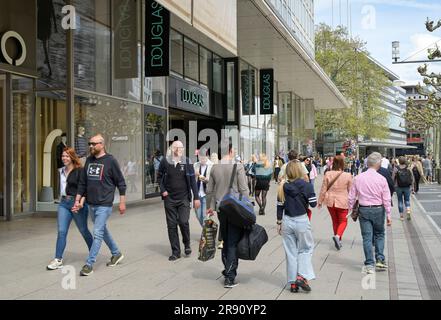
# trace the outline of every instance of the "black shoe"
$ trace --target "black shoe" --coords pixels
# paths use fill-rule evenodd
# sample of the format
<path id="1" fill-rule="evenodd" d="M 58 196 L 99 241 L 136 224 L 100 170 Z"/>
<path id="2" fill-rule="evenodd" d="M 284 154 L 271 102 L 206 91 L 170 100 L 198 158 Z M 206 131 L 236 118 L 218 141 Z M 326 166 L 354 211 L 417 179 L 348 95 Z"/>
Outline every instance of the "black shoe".
<path id="1" fill-rule="evenodd" d="M 180 258 L 180 255 L 176 256 L 177 255 L 173 255 L 169 257 L 169 261 L 175 261 Z"/>
<path id="2" fill-rule="evenodd" d="M 80 275 L 83 276 L 88 276 L 92 274 L 93 273 L 93 269 L 92 266 L 86 265 L 85 264 L 80 272 Z"/>
<path id="3" fill-rule="evenodd" d="M 238 285 L 234 280 L 226 279 L 225 278 L 224 284 L 224 288 L 232 288 Z"/>
<path id="4" fill-rule="evenodd" d="M 191 255 L 192 251 L 190 247 L 186 248 L 185 249 L 185 255 L 187 256 Z"/>
<path id="5" fill-rule="evenodd" d="M 223 277 L 227 277 L 226 272 L 224 269 L 221 273 Z"/>
<path id="6" fill-rule="evenodd" d="M 309 285 L 307 280 L 300 276 L 298 276 L 296 281 L 295 284 L 299 287 L 303 289 L 304 291 L 309 292 L 311 291 L 311 287 Z"/>
<path id="7" fill-rule="evenodd" d="M 339 237 L 335 236 L 333 236 L 333 239 L 336 249 L 339 250 L 341 249 L 341 245 Z"/>

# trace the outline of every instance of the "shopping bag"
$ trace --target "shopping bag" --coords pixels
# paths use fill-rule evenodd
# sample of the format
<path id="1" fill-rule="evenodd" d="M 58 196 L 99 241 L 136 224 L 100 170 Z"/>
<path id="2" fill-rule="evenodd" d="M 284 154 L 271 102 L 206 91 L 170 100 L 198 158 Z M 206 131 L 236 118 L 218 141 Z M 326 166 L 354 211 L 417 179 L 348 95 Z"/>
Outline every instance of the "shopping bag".
<path id="1" fill-rule="evenodd" d="M 199 247 L 199 255 L 198 259 L 202 261 L 207 261 L 212 259 L 215 257 L 216 249 L 216 238 L 218 227 L 217 223 L 211 219 L 211 217 L 204 220 L 204 225 L 202 231 Z"/>

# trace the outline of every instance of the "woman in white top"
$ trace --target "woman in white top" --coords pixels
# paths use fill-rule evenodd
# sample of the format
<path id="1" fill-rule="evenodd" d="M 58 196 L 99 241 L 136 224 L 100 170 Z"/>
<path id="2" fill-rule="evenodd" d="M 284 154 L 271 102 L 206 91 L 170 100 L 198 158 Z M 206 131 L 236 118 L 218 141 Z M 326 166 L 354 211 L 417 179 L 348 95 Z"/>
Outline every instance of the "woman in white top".
<path id="1" fill-rule="evenodd" d="M 62 154 L 62 160 L 64 167 L 59 169 L 60 171 L 60 189 L 61 201 L 58 208 L 57 217 L 58 234 L 57 238 L 55 258 L 50 263 L 47 267 L 48 270 L 55 270 L 63 267 L 63 255 L 66 245 L 67 236 L 70 224 L 73 218 L 90 251 L 93 241 L 93 237 L 89 230 L 87 225 L 88 213 L 88 207 L 84 203 L 85 199 L 83 196 L 80 202 L 80 210 L 76 213 L 72 212 L 71 210 L 74 204 L 82 167 L 80 161 L 73 148 L 65 148 Z"/>

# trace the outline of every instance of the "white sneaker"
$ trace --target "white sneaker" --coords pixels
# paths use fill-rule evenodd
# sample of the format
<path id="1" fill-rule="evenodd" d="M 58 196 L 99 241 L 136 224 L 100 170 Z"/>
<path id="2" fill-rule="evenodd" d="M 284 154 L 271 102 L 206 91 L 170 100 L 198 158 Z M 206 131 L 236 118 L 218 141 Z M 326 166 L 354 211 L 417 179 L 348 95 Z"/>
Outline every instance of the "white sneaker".
<path id="1" fill-rule="evenodd" d="M 62 259 L 55 259 L 50 262 L 50 263 L 47 267 L 48 270 L 54 270 L 59 269 L 63 267 L 63 263 Z"/>
<path id="2" fill-rule="evenodd" d="M 363 266 L 362 273 L 370 274 L 374 274 L 375 272 L 375 267 L 373 266 L 367 265 L 369 266 Z"/>

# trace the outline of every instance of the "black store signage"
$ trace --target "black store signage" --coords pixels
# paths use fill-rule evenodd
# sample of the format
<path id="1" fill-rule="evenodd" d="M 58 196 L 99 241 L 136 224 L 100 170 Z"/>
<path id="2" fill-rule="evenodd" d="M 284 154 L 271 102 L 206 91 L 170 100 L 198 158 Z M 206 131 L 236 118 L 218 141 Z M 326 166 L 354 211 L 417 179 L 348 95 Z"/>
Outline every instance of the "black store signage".
<path id="1" fill-rule="evenodd" d="M 146 45 L 145 52 L 145 77 L 154 77 L 169 76 L 169 49 L 170 27 L 170 14 L 168 10 L 153 0 L 146 0 L 146 16 L 145 41 Z"/>
<path id="2" fill-rule="evenodd" d="M 22 1 L 10 0 L 2 0 L 0 12 L 0 66 L 7 70 L 16 71 L 31 75 L 36 75 L 36 55 L 37 23 L 37 6 L 35 0 L 26 1 L 26 6 Z"/>
<path id="3" fill-rule="evenodd" d="M 137 53 L 138 49 L 137 44 L 137 5 L 136 1 L 130 0 L 113 0 L 113 27 L 115 36 L 113 41 L 114 49 L 114 64 L 115 79 L 125 79 L 138 77 L 138 57 Z"/>
<path id="4" fill-rule="evenodd" d="M 260 114 L 264 115 L 269 114 L 274 114 L 274 69 L 261 69 L 260 72 Z"/>
<path id="5" fill-rule="evenodd" d="M 170 91 L 169 97 L 170 103 L 170 107 L 173 107 L 191 112 L 193 112 L 208 115 L 210 114 L 209 99 L 209 90 L 202 87 L 196 86 L 186 81 L 170 77 L 169 80 L 169 85 Z"/>

